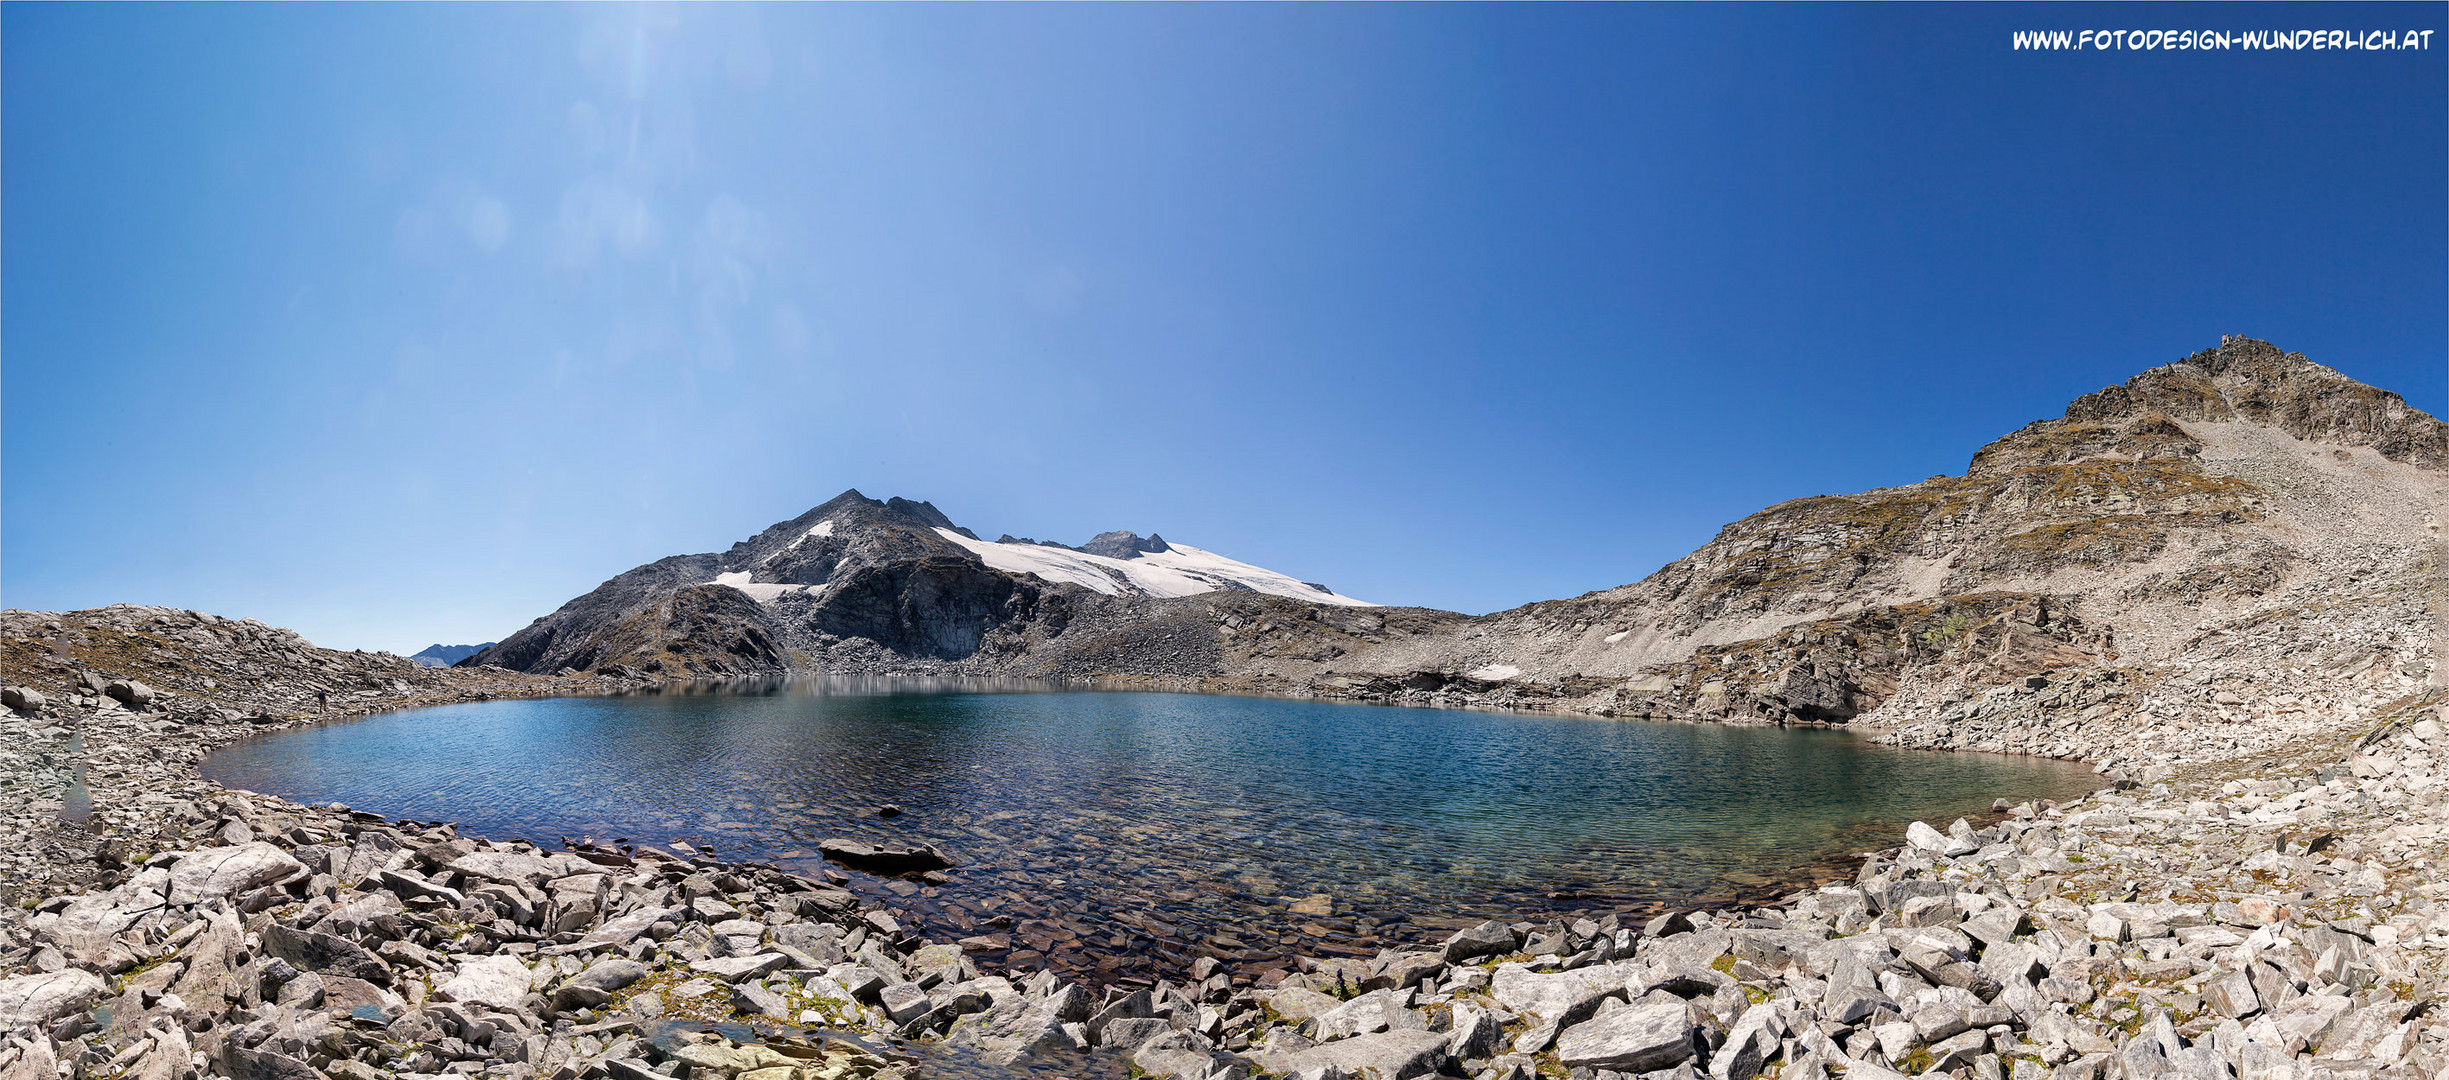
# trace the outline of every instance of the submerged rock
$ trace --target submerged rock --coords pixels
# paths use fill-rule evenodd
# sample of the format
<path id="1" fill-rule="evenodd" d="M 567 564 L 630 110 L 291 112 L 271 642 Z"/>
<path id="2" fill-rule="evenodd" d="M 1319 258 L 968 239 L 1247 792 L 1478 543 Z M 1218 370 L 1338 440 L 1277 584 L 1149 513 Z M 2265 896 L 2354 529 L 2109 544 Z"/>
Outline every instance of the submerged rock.
<path id="1" fill-rule="evenodd" d="M 819 852 L 827 858 L 854 869 L 885 875 L 912 874 L 944 869 L 953 863 L 932 845 L 904 845 L 831 838 L 817 844 Z"/>

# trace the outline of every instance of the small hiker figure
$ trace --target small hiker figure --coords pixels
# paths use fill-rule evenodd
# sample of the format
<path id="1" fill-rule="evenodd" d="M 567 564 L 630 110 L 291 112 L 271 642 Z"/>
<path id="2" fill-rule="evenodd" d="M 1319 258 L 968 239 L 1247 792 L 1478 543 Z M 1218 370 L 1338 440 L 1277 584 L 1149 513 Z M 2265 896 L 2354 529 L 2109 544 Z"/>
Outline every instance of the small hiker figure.
<path id="1" fill-rule="evenodd" d="M 324 708 L 328 707 L 328 692 L 323 690 L 318 690 L 317 693 L 318 704 L 319 708 Z"/>

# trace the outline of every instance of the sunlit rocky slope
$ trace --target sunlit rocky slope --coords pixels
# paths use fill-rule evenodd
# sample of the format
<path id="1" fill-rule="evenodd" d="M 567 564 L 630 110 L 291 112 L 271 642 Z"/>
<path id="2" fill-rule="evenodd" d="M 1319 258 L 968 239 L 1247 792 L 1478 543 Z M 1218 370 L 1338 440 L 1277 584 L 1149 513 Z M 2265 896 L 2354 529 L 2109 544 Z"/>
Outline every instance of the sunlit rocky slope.
<path id="1" fill-rule="evenodd" d="M 1085 549 L 977 541 L 928 504 L 845 495 L 718 554 L 672 557 L 622 575 L 467 662 L 542 672 L 575 669 L 672 675 L 895 670 L 1194 679 L 1207 686 L 1433 703 L 1532 706 L 1616 715 L 1868 725 L 1904 742 L 2111 759 L 2141 730 L 2183 758 L 2251 754 L 2304 727 L 2348 724 L 2416 687 L 2428 675 L 2436 576 L 2429 522 L 2449 491 L 2449 428 L 2390 393 L 2258 340 L 2229 337 L 2218 347 L 2145 372 L 1977 450 L 1965 474 L 1861 493 L 1792 500 L 1733 523 L 1702 548 L 1631 585 L 1481 616 L 1369 605 L 1201 551 L 1196 573 L 1153 588 L 1158 557 L 1130 534 L 1110 534 Z M 2271 716 L 2222 713 L 2250 699 Z"/>

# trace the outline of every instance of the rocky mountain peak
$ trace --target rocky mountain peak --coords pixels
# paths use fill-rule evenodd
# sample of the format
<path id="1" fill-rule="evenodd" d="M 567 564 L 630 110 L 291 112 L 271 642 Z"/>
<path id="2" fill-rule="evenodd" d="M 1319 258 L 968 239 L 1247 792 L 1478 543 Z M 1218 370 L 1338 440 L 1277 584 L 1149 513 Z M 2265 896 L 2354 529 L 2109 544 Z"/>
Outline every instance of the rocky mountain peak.
<path id="1" fill-rule="evenodd" d="M 1153 534 L 1143 539 L 1133 532 L 1117 530 L 1101 533 L 1076 549 L 1084 553 L 1119 559 L 1133 559 L 1144 553 L 1161 553 L 1171 550 L 1160 535 Z"/>
<path id="2" fill-rule="evenodd" d="M 2153 414 L 2179 422 L 2249 422 L 2277 428 L 2300 440 L 2376 450 L 2385 458 L 2431 469 L 2449 468 L 2449 425 L 2409 406 L 2400 395 L 2359 382 L 2331 368 L 2257 339 L 2225 334 L 2220 346 L 2141 373 L 2121 384 L 2082 396 L 2068 406 L 2064 420 L 2073 424 L 2118 423 Z"/>

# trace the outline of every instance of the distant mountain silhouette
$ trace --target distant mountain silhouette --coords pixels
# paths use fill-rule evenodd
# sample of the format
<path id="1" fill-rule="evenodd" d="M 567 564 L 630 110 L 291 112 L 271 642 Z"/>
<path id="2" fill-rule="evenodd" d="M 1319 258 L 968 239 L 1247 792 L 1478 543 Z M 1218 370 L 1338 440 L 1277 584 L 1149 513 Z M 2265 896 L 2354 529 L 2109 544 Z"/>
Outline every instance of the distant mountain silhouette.
<path id="1" fill-rule="evenodd" d="M 452 645 L 434 644 L 411 656 L 411 660 L 428 667 L 448 667 L 484 649 L 492 647 L 493 641 L 474 645 Z"/>

